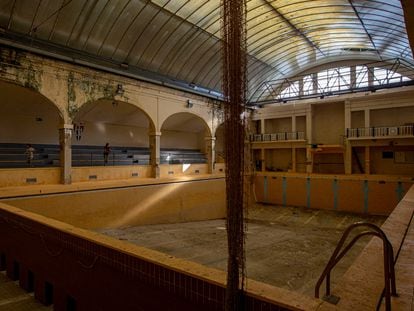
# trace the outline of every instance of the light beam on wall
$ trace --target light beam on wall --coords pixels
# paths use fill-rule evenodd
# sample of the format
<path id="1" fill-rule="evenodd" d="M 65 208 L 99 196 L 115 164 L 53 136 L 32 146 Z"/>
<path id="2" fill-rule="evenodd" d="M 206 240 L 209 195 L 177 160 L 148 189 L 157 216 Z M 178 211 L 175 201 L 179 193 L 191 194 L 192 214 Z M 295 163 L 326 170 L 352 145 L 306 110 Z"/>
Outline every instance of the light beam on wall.
<path id="1" fill-rule="evenodd" d="M 100 132 L 105 133 L 106 131 L 105 124 L 103 123 L 96 123 L 97 130 Z"/>
<path id="2" fill-rule="evenodd" d="M 188 170 L 191 166 L 191 164 L 183 164 L 182 167 L 182 172 L 184 172 Z"/>
<path id="3" fill-rule="evenodd" d="M 136 203 L 136 205 L 129 210 L 123 217 L 115 221 L 108 226 L 111 228 L 117 228 L 133 224 L 135 218 L 136 219 L 147 218 L 142 214 L 147 213 L 147 217 L 152 217 L 158 215 L 164 215 L 166 211 L 166 202 L 162 202 L 165 198 L 178 190 L 185 184 L 183 183 L 175 183 L 171 184 L 165 185 L 160 185 L 158 190 L 152 190 L 152 194 L 143 200 Z"/>

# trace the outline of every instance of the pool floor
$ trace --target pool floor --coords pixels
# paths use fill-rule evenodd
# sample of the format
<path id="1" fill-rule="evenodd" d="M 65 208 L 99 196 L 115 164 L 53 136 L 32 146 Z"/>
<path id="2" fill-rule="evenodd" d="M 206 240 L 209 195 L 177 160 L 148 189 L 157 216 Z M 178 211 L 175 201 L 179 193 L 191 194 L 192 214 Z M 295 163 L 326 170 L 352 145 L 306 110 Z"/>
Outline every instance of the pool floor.
<path id="1" fill-rule="evenodd" d="M 246 265 L 248 278 L 313 296 L 314 286 L 330 257 L 337 243 L 346 227 L 355 222 L 362 221 L 381 225 L 387 217 L 380 216 L 372 216 L 293 207 L 280 207 L 268 205 L 257 204 L 249 209 L 246 239 Z M 104 229 L 100 232 L 119 239 L 218 269 L 226 270 L 227 260 L 227 246 L 225 224 L 224 220 L 210 220 L 197 222 L 151 225 L 139 226 L 120 229 Z M 335 269 L 331 278 L 334 285 L 336 279 L 341 276 L 352 263 L 369 239 L 364 237 L 342 260 Z M 381 262 L 381 256 L 377 259 Z"/>

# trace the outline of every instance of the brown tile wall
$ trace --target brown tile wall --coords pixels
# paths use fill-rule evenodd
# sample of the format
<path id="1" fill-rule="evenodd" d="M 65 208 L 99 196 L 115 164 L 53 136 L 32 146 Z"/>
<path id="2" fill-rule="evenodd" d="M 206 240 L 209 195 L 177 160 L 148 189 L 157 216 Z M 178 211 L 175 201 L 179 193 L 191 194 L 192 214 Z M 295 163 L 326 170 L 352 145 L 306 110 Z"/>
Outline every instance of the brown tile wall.
<path id="1" fill-rule="evenodd" d="M 138 257 L 120 250 L 99 244 L 81 237 L 70 234 L 6 210 L 0 209 L 0 268 L 5 269 L 9 277 L 13 277 L 15 262 L 19 265 L 19 279 L 22 287 L 28 289 L 28 271 L 33 271 L 35 286 L 35 297 L 42 302 L 47 302 L 45 287 L 46 282 L 53 284 L 53 298 L 54 310 L 66 310 L 67 298 L 72 297 L 76 302 L 76 311 L 111 310 L 224 310 L 225 291 L 224 287 L 202 279 Z M 246 295 L 245 310 L 290 310 L 280 307 L 274 302 L 265 301 Z"/>

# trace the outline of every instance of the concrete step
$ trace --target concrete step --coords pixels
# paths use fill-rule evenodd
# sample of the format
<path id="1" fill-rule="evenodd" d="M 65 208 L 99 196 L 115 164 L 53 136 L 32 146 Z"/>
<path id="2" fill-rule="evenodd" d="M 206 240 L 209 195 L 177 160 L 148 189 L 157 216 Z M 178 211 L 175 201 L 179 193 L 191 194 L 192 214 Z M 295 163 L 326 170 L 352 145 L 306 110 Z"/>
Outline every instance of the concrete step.
<path id="1" fill-rule="evenodd" d="M 53 306 L 45 306 L 39 302 L 35 300 L 33 293 L 28 293 L 19 286 L 18 281 L 13 281 L 6 277 L 5 273 L 1 271 L 0 276 L 0 311 L 49 311 L 53 310 Z"/>

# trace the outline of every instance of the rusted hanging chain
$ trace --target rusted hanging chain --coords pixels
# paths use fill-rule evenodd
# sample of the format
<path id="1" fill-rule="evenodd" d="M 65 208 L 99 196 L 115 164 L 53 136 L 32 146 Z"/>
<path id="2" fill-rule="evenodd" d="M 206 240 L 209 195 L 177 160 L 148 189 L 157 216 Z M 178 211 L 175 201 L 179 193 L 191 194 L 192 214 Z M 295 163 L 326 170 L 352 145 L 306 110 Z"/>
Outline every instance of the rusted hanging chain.
<path id="1" fill-rule="evenodd" d="M 246 17 L 246 5 L 244 0 L 222 0 L 222 74 L 223 92 L 225 100 L 224 109 L 224 125 L 226 169 L 226 183 L 227 215 L 226 222 L 228 246 L 227 285 L 225 310 L 230 311 L 243 309 L 243 294 L 245 278 L 245 227 L 244 216 L 247 203 L 245 192 L 245 135 L 246 121 L 245 114 L 247 81 L 246 80 L 246 29 L 245 25 Z"/>

